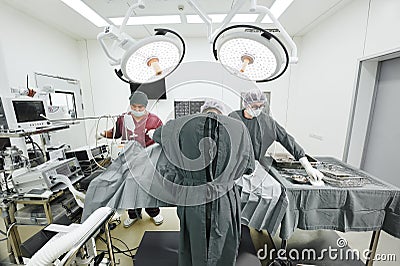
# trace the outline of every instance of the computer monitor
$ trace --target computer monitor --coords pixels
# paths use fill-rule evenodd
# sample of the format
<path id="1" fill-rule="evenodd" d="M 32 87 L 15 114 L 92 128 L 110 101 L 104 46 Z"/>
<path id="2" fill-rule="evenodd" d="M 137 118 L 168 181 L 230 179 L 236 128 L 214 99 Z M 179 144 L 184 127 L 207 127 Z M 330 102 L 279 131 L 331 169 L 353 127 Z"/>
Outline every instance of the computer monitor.
<path id="1" fill-rule="evenodd" d="M 160 79 L 160 80 L 150 83 L 140 84 L 134 83 L 130 83 L 130 87 L 131 93 L 135 92 L 136 91 L 140 91 L 146 94 L 148 98 L 149 99 L 153 99 L 157 100 L 162 99 L 166 99 L 166 90 L 165 79 Z"/>
<path id="2" fill-rule="evenodd" d="M 6 118 L 9 129 L 31 129 L 36 128 L 43 127 L 48 125 L 48 121 L 43 116 L 47 117 L 47 106 L 44 100 L 35 98 L 3 98 L 2 100 L 4 109 L 3 111 Z"/>

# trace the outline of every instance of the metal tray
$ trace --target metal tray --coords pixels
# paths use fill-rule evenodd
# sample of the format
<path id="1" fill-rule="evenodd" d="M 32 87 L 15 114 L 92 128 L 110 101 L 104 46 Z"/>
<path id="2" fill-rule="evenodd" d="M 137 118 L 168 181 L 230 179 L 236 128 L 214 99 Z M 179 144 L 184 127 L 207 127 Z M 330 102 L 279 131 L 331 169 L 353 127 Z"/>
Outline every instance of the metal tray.
<path id="1" fill-rule="evenodd" d="M 274 165 L 279 168 L 294 169 L 298 169 L 302 168 L 302 166 L 300 162 L 296 160 L 293 156 L 287 153 L 278 153 L 270 155 L 272 156 L 273 162 Z M 307 158 L 310 163 L 313 167 L 317 166 L 319 162 L 314 158 L 308 155 L 306 155 Z"/>

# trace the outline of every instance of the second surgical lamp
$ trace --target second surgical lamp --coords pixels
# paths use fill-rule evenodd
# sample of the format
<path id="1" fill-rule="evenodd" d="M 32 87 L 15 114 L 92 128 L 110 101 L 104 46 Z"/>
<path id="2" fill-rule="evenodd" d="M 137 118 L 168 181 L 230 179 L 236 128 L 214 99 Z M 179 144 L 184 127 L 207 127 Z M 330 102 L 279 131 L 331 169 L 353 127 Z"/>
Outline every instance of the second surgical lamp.
<path id="1" fill-rule="evenodd" d="M 240 8 L 247 0 L 237 0 L 231 10 L 225 18 L 220 28 L 213 32 L 211 19 L 199 7 L 195 0 L 186 0 L 206 24 L 208 31 L 208 39 L 212 46 L 215 59 L 219 61 L 227 71 L 243 79 L 259 82 L 271 81 L 278 78 L 286 71 L 289 63 L 297 63 L 297 47 L 285 30 L 268 8 L 258 5 L 256 0 L 250 0 L 250 12 L 255 12 L 269 16 L 291 49 L 291 55 L 281 41 L 271 33 L 259 27 L 251 25 L 237 25 L 226 27 Z M 105 31 L 98 35 L 98 39 L 109 60 L 111 65 L 121 65 L 121 70 L 115 72 L 124 81 L 132 83 L 151 83 L 163 78 L 172 73 L 182 61 L 185 54 L 185 44 L 181 36 L 171 30 L 163 29 L 156 29 L 156 35 L 136 41 L 123 31 L 135 8 L 144 8 L 143 0 L 139 0 L 136 4 L 132 5 L 127 12 L 120 28 L 113 26 L 106 27 Z M 110 52 L 118 45 L 125 51 L 120 58 Z M 110 48 L 104 41 L 108 38 L 115 41 Z"/>

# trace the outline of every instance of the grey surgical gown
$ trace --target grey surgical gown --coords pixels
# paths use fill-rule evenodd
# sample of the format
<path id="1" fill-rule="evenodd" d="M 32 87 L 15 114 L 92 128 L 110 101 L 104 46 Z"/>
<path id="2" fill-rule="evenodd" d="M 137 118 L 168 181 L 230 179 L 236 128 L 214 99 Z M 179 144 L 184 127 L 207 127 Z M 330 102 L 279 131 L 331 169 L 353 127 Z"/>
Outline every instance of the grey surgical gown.
<path id="1" fill-rule="evenodd" d="M 274 141 L 277 141 L 283 145 L 288 152 L 294 156 L 296 160 L 297 160 L 305 156 L 305 153 L 303 149 L 295 140 L 292 136 L 288 134 L 284 128 L 280 125 L 271 117 L 267 114 L 263 112 L 260 116 L 252 119 L 248 119 L 244 117 L 243 110 L 239 110 L 233 112 L 228 115 L 243 122 L 247 128 L 250 134 L 254 151 L 255 159 L 258 160 L 262 157 L 264 157 L 268 148 L 269 148 Z"/>
<path id="2" fill-rule="evenodd" d="M 255 167 L 254 155 L 252 149 L 251 140 L 247 130 L 243 124 L 236 120 L 225 116 L 210 113 L 186 116 L 169 122 L 155 131 L 153 139 L 162 146 L 164 152 L 176 172 L 181 186 L 197 187 L 193 194 L 188 196 L 187 204 L 181 201 L 177 209 L 180 222 L 179 266 L 229 266 L 235 264 L 237 254 L 240 241 L 240 228 L 241 212 L 240 195 L 234 181 L 246 173 L 251 173 Z M 206 191 L 200 188 L 205 184 L 210 185 Z M 192 198 L 205 200 L 194 203 Z M 199 167 L 201 161 L 205 162 L 204 167 Z"/>

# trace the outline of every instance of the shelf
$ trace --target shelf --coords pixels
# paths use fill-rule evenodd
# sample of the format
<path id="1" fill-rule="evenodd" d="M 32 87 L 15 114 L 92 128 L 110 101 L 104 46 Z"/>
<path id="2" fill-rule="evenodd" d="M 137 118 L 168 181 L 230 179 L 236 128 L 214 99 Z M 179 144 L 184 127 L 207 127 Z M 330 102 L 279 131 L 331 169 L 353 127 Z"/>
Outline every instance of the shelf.
<path id="1" fill-rule="evenodd" d="M 60 130 L 67 129 L 69 128 L 69 125 L 60 125 L 56 126 L 52 126 L 40 128 L 32 129 L 26 131 L 22 129 L 18 129 L 14 130 L 10 129 L 0 131 L 0 138 L 13 138 L 22 137 L 39 134 Z"/>

